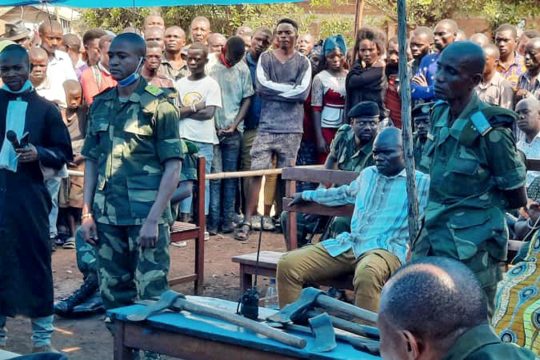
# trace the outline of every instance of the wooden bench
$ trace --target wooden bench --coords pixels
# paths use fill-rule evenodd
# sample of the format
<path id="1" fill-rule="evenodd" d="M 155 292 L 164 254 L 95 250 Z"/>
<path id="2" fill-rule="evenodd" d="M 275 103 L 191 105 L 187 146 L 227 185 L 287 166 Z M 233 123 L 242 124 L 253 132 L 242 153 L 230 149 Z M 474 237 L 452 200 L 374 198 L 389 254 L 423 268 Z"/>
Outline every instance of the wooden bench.
<path id="1" fill-rule="evenodd" d="M 193 200 L 194 208 L 194 216 L 195 224 L 179 222 L 177 221 L 171 226 L 170 233 L 170 243 L 191 240 L 195 240 L 195 248 L 194 271 L 193 273 L 174 278 L 169 279 L 170 286 L 188 282 L 194 282 L 194 291 L 196 295 L 200 294 L 204 280 L 204 236 L 206 224 L 205 211 L 205 163 L 206 161 L 204 157 L 198 157 L 197 164 L 197 179 L 194 188 Z"/>

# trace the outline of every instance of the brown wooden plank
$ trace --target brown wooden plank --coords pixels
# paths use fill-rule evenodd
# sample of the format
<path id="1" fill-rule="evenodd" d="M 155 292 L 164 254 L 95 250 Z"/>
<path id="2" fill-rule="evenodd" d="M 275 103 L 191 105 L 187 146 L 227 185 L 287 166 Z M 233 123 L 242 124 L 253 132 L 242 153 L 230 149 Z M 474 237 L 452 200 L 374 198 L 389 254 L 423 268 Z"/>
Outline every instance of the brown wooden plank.
<path id="1" fill-rule="evenodd" d="M 358 177 L 358 173 L 352 171 L 330 170 L 324 169 L 298 168 L 293 167 L 289 168 L 284 168 L 282 174 L 282 179 L 287 180 L 305 181 L 319 183 L 329 183 L 339 185 L 348 184 Z"/>
<path id="2" fill-rule="evenodd" d="M 273 264 L 276 265 L 281 256 L 285 253 L 282 252 L 266 251 L 261 251 L 259 258 L 259 265 L 262 266 L 267 267 Z M 249 265 L 256 265 L 257 252 L 247 254 L 239 255 L 232 257 L 232 261 L 238 263 Z"/>
<path id="3" fill-rule="evenodd" d="M 314 214 L 328 216 L 352 216 L 354 209 L 354 205 L 348 205 L 333 207 L 326 206 L 311 202 L 302 204 L 296 205 L 292 207 L 288 205 L 292 199 L 290 198 L 283 198 L 283 206 L 284 210 L 295 212 L 299 212 L 309 214 Z"/>
<path id="4" fill-rule="evenodd" d="M 172 286 L 184 283 L 189 282 L 195 281 L 198 277 L 198 274 L 187 274 L 189 275 L 185 275 L 170 279 L 169 280 L 169 285 Z"/>

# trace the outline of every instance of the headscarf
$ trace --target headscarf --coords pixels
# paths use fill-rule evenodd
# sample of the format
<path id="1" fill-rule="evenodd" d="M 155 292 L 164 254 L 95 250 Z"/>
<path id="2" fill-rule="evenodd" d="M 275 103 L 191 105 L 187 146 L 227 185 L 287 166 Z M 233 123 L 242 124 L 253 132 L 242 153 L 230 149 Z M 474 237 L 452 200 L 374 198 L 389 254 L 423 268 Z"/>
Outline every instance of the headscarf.
<path id="1" fill-rule="evenodd" d="M 325 40 L 323 46 L 323 53 L 325 57 L 336 49 L 340 49 L 341 53 L 346 56 L 347 50 L 345 42 L 345 41 L 342 35 L 337 35 L 335 36 L 331 36 L 326 39 Z"/>

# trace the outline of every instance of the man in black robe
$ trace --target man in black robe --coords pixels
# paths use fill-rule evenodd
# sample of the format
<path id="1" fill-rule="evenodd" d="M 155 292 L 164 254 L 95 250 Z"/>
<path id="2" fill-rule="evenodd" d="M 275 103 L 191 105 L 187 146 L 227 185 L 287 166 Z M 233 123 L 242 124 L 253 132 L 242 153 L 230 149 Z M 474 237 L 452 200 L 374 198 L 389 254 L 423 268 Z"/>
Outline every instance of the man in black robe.
<path id="1" fill-rule="evenodd" d="M 32 324 L 33 352 L 54 351 L 51 345 L 51 337 L 53 330 L 53 284 L 51 264 L 51 249 L 48 237 L 48 216 L 51 206 L 51 199 L 44 184 L 44 173 L 41 167 L 59 171 L 66 162 L 71 161 L 72 153 L 70 138 L 57 106 L 37 95 L 28 79 L 30 68 L 27 52 L 20 45 L 9 45 L 0 54 L 0 76 L 4 84 L 0 90 L 0 348 L 6 346 L 5 318 L 20 315 L 30 317 Z M 14 132 L 20 142 L 20 147 L 8 140 L 8 132 Z M 28 143 L 24 145 L 23 139 L 27 132 Z"/>

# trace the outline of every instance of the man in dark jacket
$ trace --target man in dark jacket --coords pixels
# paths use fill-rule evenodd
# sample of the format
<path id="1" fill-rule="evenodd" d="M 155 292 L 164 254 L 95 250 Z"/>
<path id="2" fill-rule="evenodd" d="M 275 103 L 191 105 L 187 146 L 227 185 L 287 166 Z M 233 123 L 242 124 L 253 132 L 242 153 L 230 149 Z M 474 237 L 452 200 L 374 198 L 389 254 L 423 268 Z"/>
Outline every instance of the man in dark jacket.
<path id="1" fill-rule="evenodd" d="M 51 344 L 51 337 L 53 330 L 53 283 L 51 265 L 51 249 L 48 237 L 49 220 L 48 215 L 51 208 L 51 199 L 44 183 L 45 173 L 41 170 L 47 167 L 49 172 L 59 171 L 72 157 L 71 140 L 60 113 L 56 106 L 37 95 L 28 79 L 30 67 L 27 51 L 19 45 L 9 45 L 0 54 L 0 73 L 4 85 L 0 90 L 0 238 L 2 242 L 0 249 L 0 349 L 6 345 L 6 334 L 5 325 L 7 316 L 12 317 L 19 315 L 30 317 L 32 322 L 33 352 L 53 351 Z M 14 143 L 8 133 L 15 135 L 21 144 Z M 28 132 L 28 145 L 23 140 Z"/>

